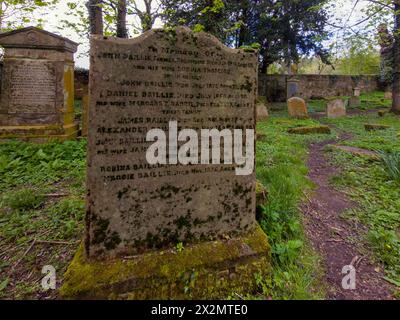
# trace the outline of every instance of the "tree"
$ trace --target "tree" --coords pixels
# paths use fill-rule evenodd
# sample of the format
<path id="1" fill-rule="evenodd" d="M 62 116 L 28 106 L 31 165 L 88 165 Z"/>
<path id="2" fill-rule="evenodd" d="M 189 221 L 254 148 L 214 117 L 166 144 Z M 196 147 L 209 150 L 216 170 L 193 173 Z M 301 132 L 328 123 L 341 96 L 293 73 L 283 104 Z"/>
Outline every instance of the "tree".
<path id="1" fill-rule="evenodd" d="M 130 13 L 135 15 L 139 17 L 141 27 L 140 25 L 141 32 L 144 32 L 150 30 L 153 26 L 157 18 L 161 16 L 160 9 L 160 5 L 155 6 L 155 1 L 151 0 L 143 0 L 143 1 L 145 8 L 144 10 L 141 10 L 135 0 L 131 1 L 129 1 L 129 7 Z"/>
<path id="2" fill-rule="evenodd" d="M 29 24 L 35 24 L 41 26 L 44 20 L 33 15 L 42 9 L 46 8 L 51 7 L 58 3 L 58 0 L 0 0 L 0 32 L 4 32 L 25 26 Z"/>
<path id="3" fill-rule="evenodd" d="M 103 28 L 103 20 L 102 1 L 100 0 L 89 0 L 87 3 L 88 12 L 89 18 L 89 26 L 90 34 L 98 35 L 102 35 L 104 31 Z"/>
<path id="4" fill-rule="evenodd" d="M 128 32 L 126 23 L 127 9 L 127 4 L 126 0 L 118 0 L 117 15 L 117 24 L 116 31 L 117 37 L 122 38 L 128 38 Z"/>
<path id="5" fill-rule="evenodd" d="M 185 25 L 197 30 L 202 30 L 212 33 L 227 45 L 237 47 L 246 46 L 258 43 L 260 47 L 261 72 L 266 72 L 268 66 L 274 62 L 282 59 L 288 64 L 299 61 L 300 55 L 315 53 L 325 60 L 327 54 L 320 43 L 328 36 L 324 30 L 328 17 L 324 5 L 328 2 L 324 0 L 229 0 L 193 0 L 189 1 L 183 0 L 161 0 L 164 11 L 163 19 L 169 26 Z"/>
<path id="6" fill-rule="evenodd" d="M 377 30 L 379 25 L 386 24 L 392 24 L 393 43 L 391 47 L 392 53 L 387 55 L 391 55 L 393 60 L 392 91 L 393 100 L 392 105 L 391 112 L 400 114 L 400 0 L 364 0 L 370 3 L 365 12 L 366 16 L 359 21 L 350 26 L 345 25 L 337 28 L 347 29 L 358 34 L 362 33 L 362 31 L 354 32 L 354 28 L 367 23 L 367 26 L 363 28 L 368 31 L 368 27 L 373 26 L 373 30 Z M 360 1 L 355 1 L 352 13 L 355 8 Z"/>

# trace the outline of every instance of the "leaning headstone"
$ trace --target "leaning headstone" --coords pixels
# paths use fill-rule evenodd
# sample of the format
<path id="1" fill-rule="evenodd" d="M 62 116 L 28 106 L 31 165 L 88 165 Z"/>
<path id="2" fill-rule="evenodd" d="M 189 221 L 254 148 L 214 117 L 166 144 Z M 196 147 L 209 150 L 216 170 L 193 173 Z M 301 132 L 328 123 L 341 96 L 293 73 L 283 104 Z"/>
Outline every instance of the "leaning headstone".
<path id="1" fill-rule="evenodd" d="M 61 293 L 63 297 L 117 298 L 122 297 L 145 299 L 185 298 L 185 276 L 196 275 L 196 285 L 190 288 L 190 298 L 220 298 L 230 293 L 254 288 L 254 273 L 266 273 L 269 249 L 266 236 L 257 225 L 255 218 L 256 199 L 254 170 L 237 174 L 243 163 L 214 161 L 218 155 L 227 155 L 229 148 L 214 149 L 215 145 L 227 139 L 234 130 L 237 134 L 254 132 L 258 61 L 256 52 L 229 49 L 212 36 L 205 33 L 194 33 L 188 28 L 178 28 L 170 31 L 152 30 L 134 39 L 122 39 L 95 37 L 91 38 L 90 116 L 88 141 L 87 210 L 85 246 L 77 254 L 67 271 Z M 235 141 L 235 147 L 254 150 L 254 137 L 249 134 L 245 140 Z M 224 139 L 215 133 L 216 143 L 207 132 L 212 129 L 224 131 Z M 177 251 L 175 246 L 181 241 L 186 249 Z M 186 149 L 189 139 L 196 146 Z M 184 164 L 181 159 L 190 160 Z"/>
<path id="2" fill-rule="evenodd" d="M 289 116 L 294 118 L 303 119 L 308 118 L 308 113 L 307 106 L 306 102 L 302 99 L 297 97 L 293 97 L 289 99 L 288 100 L 288 110 Z"/>
<path id="3" fill-rule="evenodd" d="M 64 140 L 76 137 L 78 128 L 74 121 L 74 54 L 77 50 L 77 44 L 67 39 L 40 29 L 31 27 L 0 34 L 0 45 L 5 49 L 4 56 L 4 64 L 1 85 L 0 118 L 0 139 L 7 139 L 16 138 L 35 141 Z"/>
<path id="4" fill-rule="evenodd" d="M 327 104 L 327 117 L 330 118 L 336 118 L 346 116 L 346 109 L 345 102 L 341 99 L 333 99 L 335 100 L 328 101 Z"/>

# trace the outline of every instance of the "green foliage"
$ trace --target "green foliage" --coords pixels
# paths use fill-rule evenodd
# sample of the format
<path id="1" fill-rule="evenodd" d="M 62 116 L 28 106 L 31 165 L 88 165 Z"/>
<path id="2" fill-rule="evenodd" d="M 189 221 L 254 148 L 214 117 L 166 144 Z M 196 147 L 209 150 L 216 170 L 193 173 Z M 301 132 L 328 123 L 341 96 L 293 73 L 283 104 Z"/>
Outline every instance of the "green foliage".
<path id="1" fill-rule="evenodd" d="M 60 0 L 2 0 L 0 3 L 0 32 L 10 31 L 14 29 L 34 25 L 41 27 L 45 21 L 41 17 L 40 13 L 44 13 L 42 9 L 47 8 L 53 8 Z"/>
<path id="2" fill-rule="evenodd" d="M 373 74 L 379 74 L 380 70 L 380 56 L 379 52 L 376 48 L 370 41 L 366 42 L 362 38 L 355 36 L 346 39 L 346 50 L 342 51 L 342 55 L 338 57 L 334 63 L 335 71 L 334 69 L 334 74 L 350 75 Z"/>
<path id="3" fill-rule="evenodd" d="M 260 59 L 262 63 L 262 72 L 266 72 L 266 68 L 275 61 L 283 59 L 286 63 L 299 60 L 300 55 L 315 53 L 324 59 L 326 55 L 321 43 L 327 36 L 324 29 L 327 21 L 327 12 L 325 6 L 326 0 L 278 1 L 273 2 L 264 0 L 259 1 L 239 0 L 230 1 L 220 0 L 161 0 L 164 12 L 163 17 L 164 22 L 170 26 L 185 25 L 197 31 L 202 30 L 213 34 L 228 46 L 243 47 L 247 48 L 255 43 L 260 43 Z"/>
<path id="4" fill-rule="evenodd" d="M 0 144 L 0 191 L 8 189 L 16 186 L 28 184 L 35 185 L 48 185 L 55 182 L 60 179 L 75 178 L 83 183 L 85 176 L 83 172 L 86 164 L 85 158 L 86 140 L 70 141 L 62 143 L 51 143 L 40 145 L 21 142 L 17 141 Z"/>

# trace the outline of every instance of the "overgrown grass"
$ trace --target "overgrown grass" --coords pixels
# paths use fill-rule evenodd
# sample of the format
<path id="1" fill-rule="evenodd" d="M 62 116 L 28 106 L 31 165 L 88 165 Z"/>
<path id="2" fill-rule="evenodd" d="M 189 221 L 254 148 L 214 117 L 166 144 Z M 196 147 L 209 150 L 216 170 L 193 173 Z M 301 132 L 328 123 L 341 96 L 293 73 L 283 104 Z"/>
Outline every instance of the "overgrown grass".
<path id="1" fill-rule="evenodd" d="M 312 135 L 306 136 L 290 135 L 286 133 L 287 129 L 293 127 L 318 125 L 318 122 L 311 120 L 293 120 L 273 115 L 267 122 L 258 125 L 258 134 L 262 134 L 267 137 L 257 143 L 257 179 L 268 188 L 268 200 L 259 212 L 260 224 L 268 236 L 272 247 L 272 261 L 273 265 L 271 278 L 263 281 L 259 279 L 260 285 L 265 295 L 270 296 L 274 299 L 318 299 L 323 298 L 324 294 L 320 285 L 318 259 L 317 255 L 311 251 L 303 232 L 301 217 L 298 207 L 303 198 L 305 193 L 311 190 L 312 184 L 307 178 L 308 170 L 305 163 L 307 156 L 307 150 L 310 142 L 331 138 L 329 135 Z"/>

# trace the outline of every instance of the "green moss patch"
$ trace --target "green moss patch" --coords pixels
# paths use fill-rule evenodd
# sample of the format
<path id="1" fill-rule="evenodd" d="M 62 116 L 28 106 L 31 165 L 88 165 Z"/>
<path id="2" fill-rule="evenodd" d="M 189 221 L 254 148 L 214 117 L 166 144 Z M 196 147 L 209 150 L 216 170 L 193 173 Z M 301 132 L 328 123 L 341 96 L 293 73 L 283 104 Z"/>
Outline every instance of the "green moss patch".
<path id="1" fill-rule="evenodd" d="M 270 249 L 267 238 L 263 231 L 258 226 L 256 230 L 246 236 L 234 239 L 196 244 L 178 252 L 174 249 L 146 253 L 135 257 L 128 257 L 106 261 L 89 261 L 85 256 L 83 247 L 81 246 L 65 274 L 65 281 L 60 291 L 61 297 L 65 298 L 142 299 L 219 299 L 229 297 L 234 293 L 241 294 L 247 294 L 257 290 L 255 275 L 268 275 L 270 266 Z"/>
<path id="2" fill-rule="evenodd" d="M 331 134 L 331 131 L 329 127 L 324 125 L 320 125 L 322 126 L 311 126 L 292 128 L 288 129 L 288 131 L 287 132 L 291 134 Z"/>
<path id="3" fill-rule="evenodd" d="M 372 131 L 385 130 L 390 128 L 391 127 L 387 125 L 375 124 L 365 124 L 365 130 L 368 131 Z"/>

